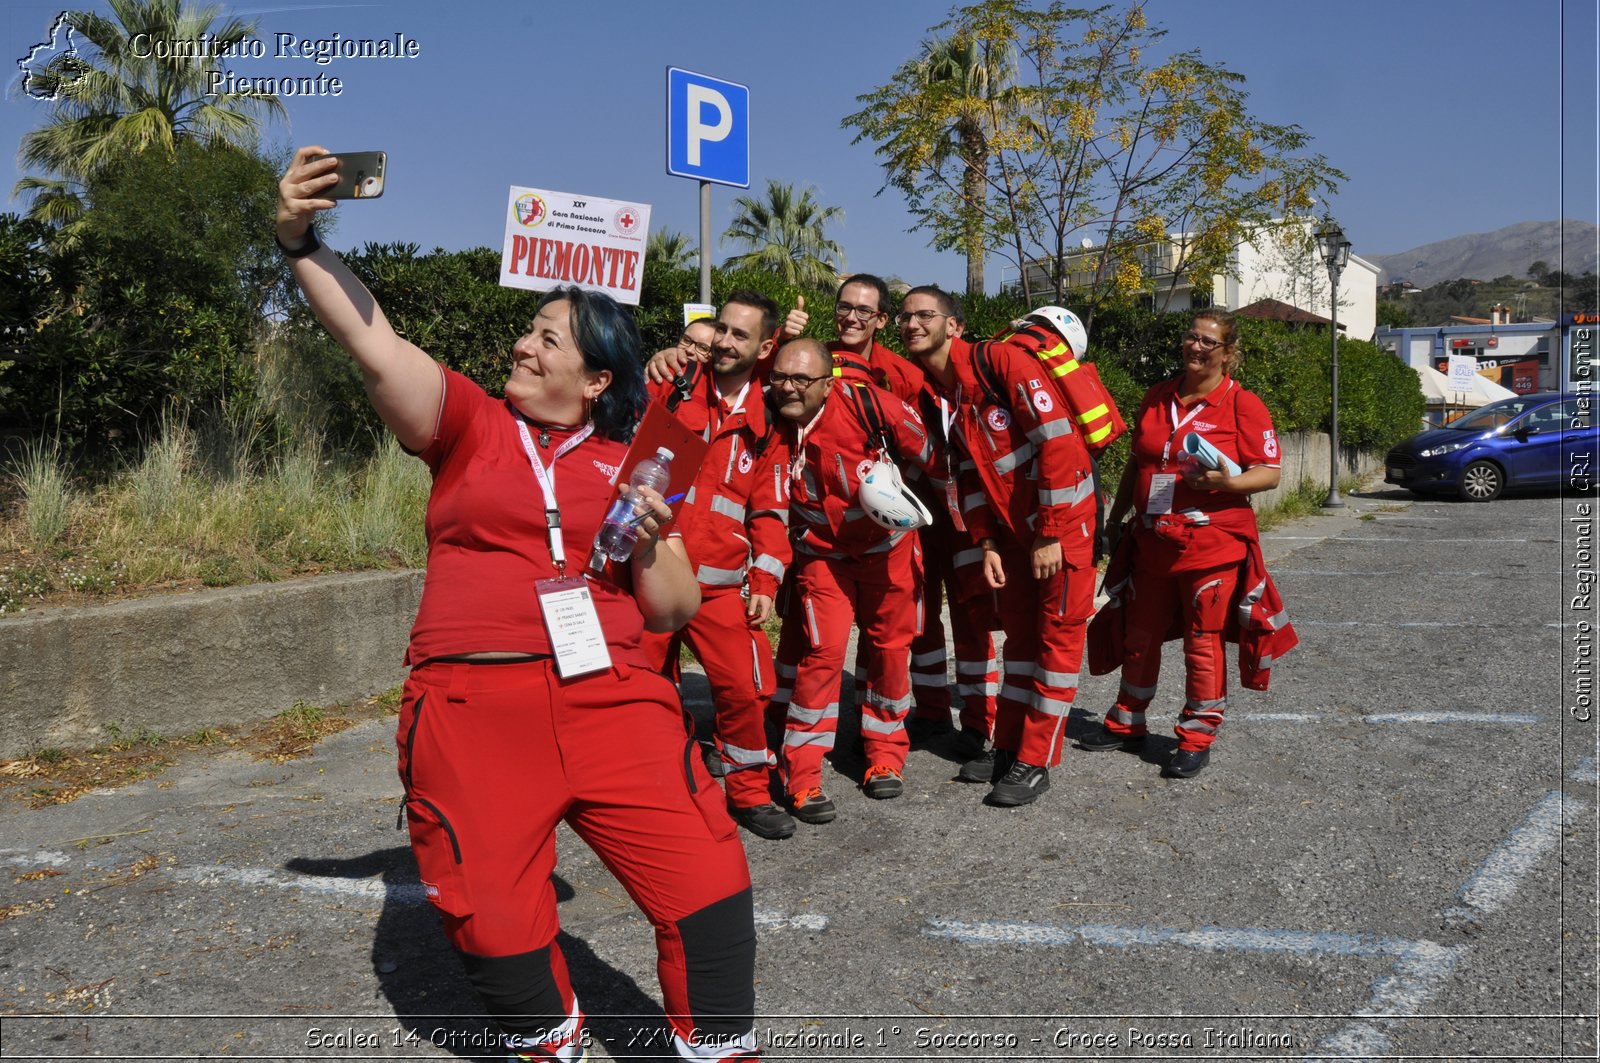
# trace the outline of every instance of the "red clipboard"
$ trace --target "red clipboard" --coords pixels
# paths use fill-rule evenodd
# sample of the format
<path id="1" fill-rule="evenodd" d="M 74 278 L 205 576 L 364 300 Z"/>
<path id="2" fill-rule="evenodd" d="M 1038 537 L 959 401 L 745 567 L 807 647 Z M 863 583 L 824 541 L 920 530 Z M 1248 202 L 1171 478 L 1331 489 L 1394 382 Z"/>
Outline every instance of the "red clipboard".
<path id="1" fill-rule="evenodd" d="M 649 404 L 621 465 L 607 503 L 607 511 L 616 499 L 638 461 L 654 455 L 659 448 L 666 447 L 672 454 L 669 483 L 663 497 L 687 493 L 694 482 L 709 450 L 709 443 L 698 433 L 687 428 L 665 407 L 665 395 Z M 663 538 L 674 522 L 670 520 L 660 529 Z M 679 504 L 674 504 L 674 515 Z"/>

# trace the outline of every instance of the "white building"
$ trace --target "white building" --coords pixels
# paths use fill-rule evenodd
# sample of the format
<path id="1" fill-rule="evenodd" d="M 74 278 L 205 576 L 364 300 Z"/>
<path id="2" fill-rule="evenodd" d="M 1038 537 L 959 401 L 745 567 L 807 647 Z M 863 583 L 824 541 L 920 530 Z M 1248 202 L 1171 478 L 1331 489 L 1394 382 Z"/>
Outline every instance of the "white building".
<path id="1" fill-rule="evenodd" d="M 1315 246 L 1315 222 L 1280 223 L 1257 231 L 1255 237 L 1234 247 L 1225 269 L 1196 286 L 1186 274 L 1184 251 L 1190 234 L 1174 234 L 1166 241 L 1141 245 L 1130 253 L 1139 266 L 1148 298 L 1157 310 L 1181 311 L 1209 306 L 1248 313 L 1252 304 L 1264 304 L 1258 316 L 1282 317 L 1268 300 L 1287 305 L 1326 322 L 1331 308 L 1327 269 Z M 1368 341 L 1376 334 L 1377 266 L 1353 254 L 1340 277 L 1338 322 L 1344 335 Z M 1065 272 L 1068 289 L 1092 286 L 1103 248 L 1091 247 L 1066 255 Z M 1030 280 L 1033 290 L 1049 287 L 1043 268 L 1032 266 Z"/>

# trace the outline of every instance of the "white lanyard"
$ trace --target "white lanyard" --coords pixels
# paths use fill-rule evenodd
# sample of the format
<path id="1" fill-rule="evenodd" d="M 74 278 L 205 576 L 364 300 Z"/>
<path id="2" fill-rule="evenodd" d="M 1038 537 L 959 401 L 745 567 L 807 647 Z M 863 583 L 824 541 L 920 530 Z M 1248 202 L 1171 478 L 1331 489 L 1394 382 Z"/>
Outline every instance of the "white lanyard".
<path id="1" fill-rule="evenodd" d="M 807 437 L 816 426 L 826 409 L 826 402 L 806 426 L 797 426 L 797 435 L 793 459 L 791 465 L 791 478 L 797 484 L 801 482 L 803 471 L 806 465 L 805 456 L 805 448 Z"/>
<path id="2" fill-rule="evenodd" d="M 1170 402 L 1170 414 L 1174 427 L 1163 447 L 1163 465 L 1169 461 L 1172 443 L 1187 424 L 1199 414 L 1201 410 L 1210 406 L 1208 399 L 1204 398 L 1197 400 L 1193 408 L 1180 421 L 1179 416 L 1179 405 L 1175 396 Z M 1226 380 L 1230 389 L 1232 385 L 1231 377 Z"/>
<path id="3" fill-rule="evenodd" d="M 705 437 L 708 442 L 712 439 L 725 419 L 741 412 L 743 408 L 743 404 L 751 386 L 752 378 L 748 379 L 734 398 L 726 413 L 723 413 L 724 403 L 719 391 L 712 384 L 712 393 L 714 400 L 706 431 Z"/>
<path id="4" fill-rule="evenodd" d="M 531 436 L 523 418 L 514 414 L 524 448 L 544 497 L 549 551 L 560 576 L 565 575 L 565 562 L 560 515 L 552 473 L 555 463 L 560 457 L 580 444 L 594 431 L 593 423 L 587 423 L 558 447 L 553 454 L 548 469 L 539 459 Z"/>

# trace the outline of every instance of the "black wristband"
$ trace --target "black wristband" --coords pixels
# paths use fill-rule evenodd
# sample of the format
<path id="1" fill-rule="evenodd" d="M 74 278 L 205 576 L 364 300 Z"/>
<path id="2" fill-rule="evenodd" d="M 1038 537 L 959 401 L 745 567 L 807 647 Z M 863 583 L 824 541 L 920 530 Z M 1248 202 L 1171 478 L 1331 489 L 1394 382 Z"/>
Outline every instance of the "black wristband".
<path id="1" fill-rule="evenodd" d="M 306 229 L 306 243 L 297 249 L 291 249 L 285 246 L 275 232 L 274 239 L 282 254 L 287 258 L 296 259 L 308 256 L 320 249 L 322 245 L 313 224 Z"/>

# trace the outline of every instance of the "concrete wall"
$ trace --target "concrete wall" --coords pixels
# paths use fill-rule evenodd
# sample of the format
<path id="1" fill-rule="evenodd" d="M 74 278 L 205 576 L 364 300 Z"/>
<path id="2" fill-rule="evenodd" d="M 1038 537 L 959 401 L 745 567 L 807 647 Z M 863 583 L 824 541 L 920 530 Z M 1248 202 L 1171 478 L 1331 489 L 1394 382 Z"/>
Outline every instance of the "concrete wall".
<path id="1" fill-rule="evenodd" d="M 8 724 L 0 734 L 0 757 L 16 757 L 45 747 L 86 747 L 106 742 L 111 724 L 127 735 L 145 729 L 158 735 L 181 736 L 208 727 L 260 721 L 302 700 L 319 706 L 369 696 L 397 685 L 403 678 L 402 657 L 422 587 L 421 571 L 350 574 L 151 598 L 80 609 L 48 609 L 0 621 L 0 690 Z"/>
<path id="2" fill-rule="evenodd" d="M 1326 487 L 1329 476 L 1329 439 L 1326 433 L 1295 433 L 1281 438 L 1282 474 L 1279 488 L 1252 497 L 1257 512 L 1270 508 L 1306 479 Z M 1365 478 L 1382 472 L 1384 454 L 1341 446 L 1340 478 L 1356 476 Z"/>
<path id="3" fill-rule="evenodd" d="M 403 681 L 402 656 L 422 588 L 421 571 L 350 574 L 144 599 L 82 609 L 49 609 L 0 621 L 0 684 L 8 724 L 0 736 L 0 758 L 18 757 L 46 747 L 81 748 L 106 743 L 113 724 L 125 735 L 145 730 L 163 736 L 183 736 L 207 727 L 259 722 L 301 700 L 319 706 L 384 692 Z M 1255 498 L 1258 511 L 1306 478 L 1325 486 L 1329 470 L 1326 434 L 1283 437 L 1283 486 Z M 1349 451 L 1340 464 L 1344 475 L 1367 474 L 1381 467 L 1382 455 Z"/>

